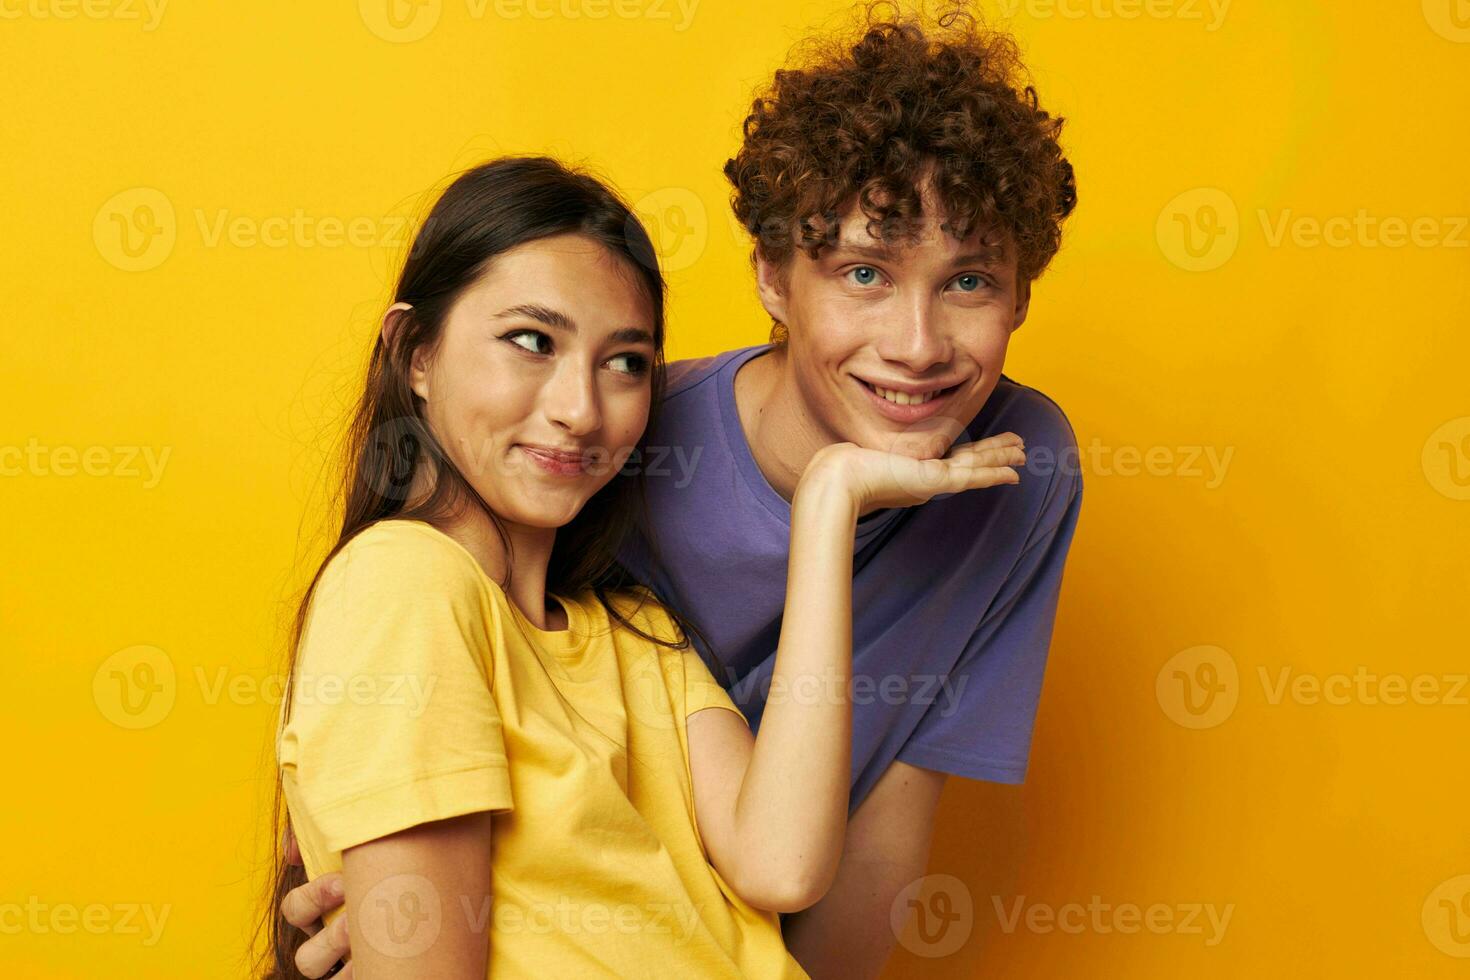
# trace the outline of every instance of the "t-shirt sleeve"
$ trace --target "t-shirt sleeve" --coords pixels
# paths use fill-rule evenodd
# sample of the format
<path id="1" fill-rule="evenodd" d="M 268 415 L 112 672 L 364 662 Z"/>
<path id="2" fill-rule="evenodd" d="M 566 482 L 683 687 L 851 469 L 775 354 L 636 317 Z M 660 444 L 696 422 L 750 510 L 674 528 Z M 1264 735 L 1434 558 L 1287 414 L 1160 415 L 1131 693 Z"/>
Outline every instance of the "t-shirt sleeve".
<path id="1" fill-rule="evenodd" d="M 492 693 L 488 594 L 471 557 L 426 529 L 402 524 L 371 527 L 347 544 L 326 566 L 314 592 L 293 678 L 291 710 L 281 738 L 281 768 L 290 770 L 306 813 L 292 816 L 314 823 L 327 847 L 335 852 L 427 822 L 475 812 L 505 810 L 512 806 L 501 718 Z"/>
<path id="2" fill-rule="evenodd" d="M 721 708 L 734 712 L 745 720 L 745 715 L 735 704 L 724 687 L 719 684 L 695 648 L 691 645 L 690 649 L 683 651 L 685 687 L 685 717 L 705 708 Z"/>
<path id="3" fill-rule="evenodd" d="M 1015 784 L 1024 780 L 1066 559 L 1080 511 L 1082 492 L 1080 474 L 1057 480 L 1037 527 L 947 679 L 942 690 L 896 757 L 910 764 L 970 778 Z"/>

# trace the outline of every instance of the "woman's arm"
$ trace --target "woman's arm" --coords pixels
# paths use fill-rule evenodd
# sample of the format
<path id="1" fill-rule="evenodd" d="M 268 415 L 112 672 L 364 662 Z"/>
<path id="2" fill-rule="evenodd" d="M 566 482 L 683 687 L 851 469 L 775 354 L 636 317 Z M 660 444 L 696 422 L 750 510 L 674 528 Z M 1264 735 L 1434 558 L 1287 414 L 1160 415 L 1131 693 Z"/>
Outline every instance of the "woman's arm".
<path id="1" fill-rule="evenodd" d="M 482 980 L 487 973 L 491 911 L 492 814 L 480 812 L 419 825 L 345 850 L 342 857 L 353 980 L 436 978 Z"/>
<path id="2" fill-rule="evenodd" d="M 851 707 L 848 693 L 851 664 L 851 578 L 858 505 L 838 480 L 808 470 L 793 498 L 791 548 L 784 615 L 770 692 L 763 715 L 759 738 L 754 738 L 744 720 L 727 710 L 703 710 L 690 716 L 687 723 L 697 816 L 711 862 L 740 897 L 755 906 L 779 912 L 797 911 L 816 902 L 832 883 L 841 856 L 849 794 L 851 742 Z"/>
<path id="3" fill-rule="evenodd" d="M 756 907 L 789 914 L 814 905 L 834 882 L 843 851 L 850 786 L 851 750 L 851 595 L 853 551 L 858 517 L 877 508 L 914 506 L 941 494 L 1019 482 L 1014 466 L 1025 462 L 1021 439 L 1012 432 L 956 448 L 944 459 L 918 460 L 844 443 L 826 446 L 812 458 L 793 495 L 786 602 L 771 685 L 757 738 L 733 712 L 702 710 L 688 717 L 687 725 L 696 814 L 711 863 L 744 900 Z"/>

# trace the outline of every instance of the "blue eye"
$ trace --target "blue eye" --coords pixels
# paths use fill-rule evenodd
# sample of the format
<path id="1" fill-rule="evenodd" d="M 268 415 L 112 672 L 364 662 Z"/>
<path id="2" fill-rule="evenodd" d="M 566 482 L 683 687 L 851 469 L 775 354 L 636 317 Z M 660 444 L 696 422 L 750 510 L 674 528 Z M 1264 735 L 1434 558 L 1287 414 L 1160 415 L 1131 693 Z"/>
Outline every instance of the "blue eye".
<path id="1" fill-rule="evenodd" d="M 519 330 L 507 335 L 503 339 L 532 353 L 539 354 L 549 353 L 550 337 L 546 334 L 539 331 L 529 330 Z M 547 350 L 539 349 L 539 344 L 542 340 L 547 343 Z M 531 344 L 522 343 L 520 338 L 531 338 Z"/>
<path id="2" fill-rule="evenodd" d="M 978 290 L 984 283 L 981 277 L 975 274 L 965 274 L 956 278 L 954 282 L 962 291 L 971 292 Z"/>
<path id="3" fill-rule="evenodd" d="M 859 266 L 849 270 L 848 275 L 854 277 L 854 281 L 861 285 L 870 285 L 877 281 L 879 274 L 875 268 L 867 266 Z"/>

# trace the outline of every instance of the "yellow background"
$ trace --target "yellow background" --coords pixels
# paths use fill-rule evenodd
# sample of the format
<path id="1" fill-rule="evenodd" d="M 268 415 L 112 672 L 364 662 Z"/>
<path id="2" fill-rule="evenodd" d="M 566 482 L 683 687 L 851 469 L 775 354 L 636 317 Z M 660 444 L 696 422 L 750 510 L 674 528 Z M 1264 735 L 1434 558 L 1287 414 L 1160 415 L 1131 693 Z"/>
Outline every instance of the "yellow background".
<path id="1" fill-rule="evenodd" d="M 938 939 L 906 930 L 888 977 L 1465 976 L 1470 943 L 1466 688 L 1467 554 L 1470 548 L 1470 384 L 1465 96 L 1470 80 L 1470 12 L 1464 0 L 1205 4 L 1204 0 L 1014 0 L 1000 7 L 1023 41 L 1045 104 L 1063 115 L 1082 200 L 1006 368 L 1064 406 L 1082 443 L 1087 493 L 1064 590 L 1027 784 L 1020 788 L 950 781 L 923 907 L 950 914 Z M 721 174 L 750 93 L 802 34 L 841 21 L 844 3 L 702 0 L 687 17 L 675 0 L 426 1 L 395 26 L 380 3 L 169 3 L 155 21 L 140 0 L 4 0 L 0 25 L 5 150 L 0 153 L 4 322 L 0 340 L 0 446 L 35 450 L 0 480 L 5 526 L 0 586 L 8 789 L 0 817 L 0 969 L 6 976 L 237 977 L 263 847 L 259 834 L 281 624 L 316 537 L 322 454 L 349 399 L 411 217 L 446 174 L 502 152 L 545 151 L 597 165 L 651 218 L 673 271 L 671 357 L 763 341 L 765 332 Z M 1118 905 L 1170 908 L 1176 926 L 1122 934 Z M 1233 910 L 1222 940 L 1178 926 L 1194 903 Z M 1067 932 L 1040 917 L 1092 902 L 1114 910 Z M 153 701 L 121 703 L 122 679 L 152 685 Z M 144 911 L 168 917 L 151 944 Z M 1006 926 L 1018 900 L 1037 917 Z M 166 465 L 150 480 L 142 450 Z"/>

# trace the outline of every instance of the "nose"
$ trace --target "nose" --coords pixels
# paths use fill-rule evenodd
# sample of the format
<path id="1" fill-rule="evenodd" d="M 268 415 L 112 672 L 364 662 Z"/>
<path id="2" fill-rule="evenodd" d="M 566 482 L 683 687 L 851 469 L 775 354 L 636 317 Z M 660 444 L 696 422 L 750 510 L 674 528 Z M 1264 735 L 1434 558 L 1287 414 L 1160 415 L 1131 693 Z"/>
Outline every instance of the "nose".
<path id="1" fill-rule="evenodd" d="M 543 392 L 543 409 L 550 421 L 571 436 L 582 437 L 597 430 L 601 425 L 601 415 L 593 368 L 576 363 L 573 358 L 564 358 Z"/>
<path id="2" fill-rule="evenodd" d="M 916 294 L 885 331 L 877 349 L 880 356 L 885 360 L 901 366 L 914 375 L 922 375 L 935 365 L 947 363 L 953 354 L 951 339 L 927 297 Z"/>

